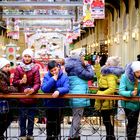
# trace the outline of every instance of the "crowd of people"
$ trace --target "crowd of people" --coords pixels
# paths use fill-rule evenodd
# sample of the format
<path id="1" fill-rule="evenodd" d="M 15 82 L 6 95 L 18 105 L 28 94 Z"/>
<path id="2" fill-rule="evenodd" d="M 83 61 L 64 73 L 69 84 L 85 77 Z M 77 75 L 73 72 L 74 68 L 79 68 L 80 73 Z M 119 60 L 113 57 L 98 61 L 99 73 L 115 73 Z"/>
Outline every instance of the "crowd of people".
<path id="1" fill-rule="evenodd" d="M 98 87 L 97 95 L 116 95 L 116 88 L 119 88 L 118 94 L 122 96 L 128 97 L 132 97 L 139 96 L 140 90 L 140 63 L 139 58 L 137 61 L 133 61 L 128 64 L 123 68 L 120 63 L 121 62 L 120 58 L 116 56 L 112 56 L 108 57 L 104 65 L 101 65 L 101 60 L 100 55 L 96 57 L 94 65 L 89 64 L 87 60 L 84 59 L 84 52 L 75 52 L 68 57 L 61 64 L 55 60 L 48 61 L 48 71 L 43 78 L 43 80 L 41 83 L 39 70 L 34 61 L 33 51 L 30 49 L 25 49 L 22 54 L 22 60 L 19 64 L 15 69 L 14 77 L 11 86 L 10 81 L 10 62 L 5 58 L 0 58 L 0 93 L 5 94 L 18 92 L 23 93 L 28 96 L 32 94 L 37 94 L 40 88 L 44 94 L 51 94 L 52 98 L 44 99 L 43 104 L 46 109 L 45 111 L 47 120 L 46 129 L 47 135 L 46 140 L 61 140 L 61 123 L 63 119 L 63 110 L 65 107 L 65 99 L 59 98 L 65 94 L 89 94 L 88 81 L 93 79 L 96 75 L 97 79 Z M 37 99 L 25 98 L 23 99 L 19 99 L 18 104 L 19 109 L 18 113 L 20 132 L 19 136 L 20 140 L 33 140 L 34 120 L 36 109 L 37 103 Z M 80 136 L 79 132 L 80 128 L 80 123 L 85 107 L 90 107 L 90 100 L 86 98 L 73 98 L 69 100 L 69 105 L 72 109 L 72 121 L 70 129 L 69 134 L 68 140 L 80 140 Z M 134 100 L 126 101 L 121 100 L 121 105 L 124 109 L 125 114 L 127 121 L 126 128 L 127 140 L 134 140 L 136 139 L 138 123 L 140 104 L 138 101 L 132 101 Z M 100 112 L 106 132 L 106 140 L 115 140 L 114 127 L 111 120 L 111 116 L 113 115 L 115 103 L 111 100 L 95 99 L 95 103 L 94 108 Z M 15 104 L 15 99 L 4 99 L 0 98 L 0 140 L 5 140 L 4 134 L 7 129 L 13 120 L 14 116 L 13 110 L 12 110 Z M 28 123 L 26 126 L 26 120 Z"/>

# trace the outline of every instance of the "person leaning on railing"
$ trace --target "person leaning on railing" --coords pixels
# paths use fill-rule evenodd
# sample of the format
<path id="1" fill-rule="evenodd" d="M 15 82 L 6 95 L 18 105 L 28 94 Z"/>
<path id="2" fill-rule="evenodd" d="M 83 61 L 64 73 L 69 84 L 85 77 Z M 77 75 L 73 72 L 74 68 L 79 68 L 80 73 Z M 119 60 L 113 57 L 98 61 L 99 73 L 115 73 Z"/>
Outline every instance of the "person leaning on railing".
<path id="1" fill-rule="evenodd" d="M 69 93 L 72 94 L 88 94 L 88 80 L 92 80 L 94 76 L 94 74 L 93 70 L 91 66 L 88 62 L 84 60 L 84 53 L 80 52 L 76 52 L 72 54 L 71 55 L 70 57 L 66 59 L 65 66 L 66 71 L 70 81 L 70 89 Z M 85 107 L 90 106 L 90 99 L 82 98 L 74 98 L 69 100 L 69 103 L 72 108 L 72 112 L 73 116 L 72 122 L 69 135 L 69 140 L 80 140 L 79 132 L 80 128 L 80 121 L 83 116 L 84 108 Z"/>
<path id="2" fill-rule="evenodd" d="M 131 97 L 140 96 L 140 61 L 134 61 L 126 65 L 125 72 L 122 76 L 120 80 L 119 93 L 121 95 L 127 97 Z M 130 140 L 135 140 L 136 138 L 138 123 L 139 114 L 140 108 L 140 102 L 132 101 L 123 101 L 122 99 L 121 103 L 122 107 L 123 107 L 125 112 L 126 118 L 128 121 L 127 125 L 126 123 L 126 127 L 127 139 Z"/>
<path id="3" fill-rule="evenodd" d="M 9 100 L 5 99 L 0 99 L 0 140 L 4 140 L 4 134 L 10 124 L 13 120 L 13 110 L 11 108 L 13 104 L 12 103 L 10 99 Z M 10 86 L 10 63 L 7 59 L 3 58 L 0 58 L 0 93 L 6 94 L 16 92 L 18 91 L 16 87 Z"/>
<path id="4" fill-rule="evenodd" d="M 100 57 L 97 57 L 96 61 L 95 62 L 95 66 L 94 64 L 95 71 L 97 78 L 98 86 L 98 90 L 96 94 L 99 95 L 114 95 L 115 91 L 116 93 L 117 84 L 118 84 L 117 82 L 119 78 L 124 71 L 124 69 L 120 66 L 120 61 L 119 57 L 115 56 L 113 56 L 108 58 L 105 65 L 101 68 L 99 63 L 100 61 Z M 114 129 L 114 127 L 111 122 L 111 115 L 113 115 L 114 110 L 113 112 L 114 101 L 108 100 L 102 100 L 96 99 L 95 102 L 95 106 L 94 106 L 96 110 L 99 110 L 103 119 L 103 124 L 105 125 L 106 131 L 106 140 L 115 140 Z"/>
<path id="5" fill-rule="evenodd" d="M 35 94 L 37 93 L 40 87 L 41 82 L 40 79 L 40 75 L 39 71 L 38 66 L 35 65 L 33 57 L 33 51 L 30 49 L 25 49 L 22 54 L 22 62 L 16 67 L 13 80 L 13 85 L 18 87 L 18 91 L 23 93 L 28 96 L 28 95 Z M 34 139 L 33 135 L 34 123 L 34 119 L 36 110 L 35 108 L 38 100 L 29 98 L 23 99 L 24 98 L 20 99 L 19 100 L 20 104 L 19 105 L 20 109 L 19 110 L 19 115 L 20 133 L 20 140 L 32 140 Z M 28 120 L 28 124 L 26 127 L 26 120 Z M 26 131 L 27 128 L 27 133 Z"/>
<path id="6" fill-rule="evenodd" d="M 47 139 L 45 140 L 57 140 L 61 139 L 61 122 L 63 118 L 63 109 L 65 106 L 65 99 L 60 99 L 59 97 L 63 95 L 68 93 L 69 91 L 69 81 L 68 77 L 61 69 L 59 64 L 54 60 L 53 60 L 48 63 L 48 73 L 46 73 L 43 79 L 43 82 L 41 87 L 42 91 L 46 94 L 48 94 L 52 93 L 52 98 L 48 99 L 44 99 L 44 106 L 47 107 L 46 112 L 47 122 L 46 126 L 47 134 Z"/>

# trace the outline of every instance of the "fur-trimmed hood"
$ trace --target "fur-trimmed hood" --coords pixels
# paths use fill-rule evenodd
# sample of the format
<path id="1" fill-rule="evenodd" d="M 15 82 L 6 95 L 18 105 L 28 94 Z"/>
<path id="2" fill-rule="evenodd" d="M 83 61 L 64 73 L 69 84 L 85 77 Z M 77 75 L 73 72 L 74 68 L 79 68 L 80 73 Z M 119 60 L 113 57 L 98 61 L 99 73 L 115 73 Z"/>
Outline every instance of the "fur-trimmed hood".
<path id="1" fill-rule="evenodd" d="M 101 73 L 104 75 L 113 74 L 119 77 L 120 76 L 124 73 L 124 69 L 122 67 L 118 66 L 103 66 L 101 69 Z"/>
<path id="2" fill-rule="evenodd" d="M 132 63 L 128 63 L 130 64 L 127 64 L 125 70 L 125 74 L 130 82 L 134 82 L 135 80 L 134 72 L 133 71 L 131 67 Z"/>

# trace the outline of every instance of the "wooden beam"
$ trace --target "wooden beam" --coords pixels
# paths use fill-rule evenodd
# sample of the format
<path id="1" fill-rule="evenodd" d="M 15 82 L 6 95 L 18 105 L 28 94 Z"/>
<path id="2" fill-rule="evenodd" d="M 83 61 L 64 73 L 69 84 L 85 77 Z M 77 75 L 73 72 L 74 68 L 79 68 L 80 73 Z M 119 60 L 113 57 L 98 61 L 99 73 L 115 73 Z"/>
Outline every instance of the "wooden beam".
<path id="1" fill-rule="evenodd" d="M 89 94 L 79 94 L 81 93 L 71 94 L 70 93 L 59 97 L 59 98 L 63 98 L 67 99 L 72 98 L 85 98 L 94 99 L 109 100 L 118 100 L 133 101 L 140 101 L 140 97 L 126 97 L 118 95 L 105 95 Z M 35 98 L 37 99 L 42 98 L 46 99 L 44 98 L 52 98 L 51 94 L 53 93 L 48 93 L 44 94 L 40 93 L 39 95 L 39 93 L 34 95 L 28 95 L 28 96 L 22 93 L 16 93 L 12 94 L 14 93 L 4 94 L 0 93 L 0 97 L 1 99 L 14 98 L 18 99 L 23 98 Z"/>

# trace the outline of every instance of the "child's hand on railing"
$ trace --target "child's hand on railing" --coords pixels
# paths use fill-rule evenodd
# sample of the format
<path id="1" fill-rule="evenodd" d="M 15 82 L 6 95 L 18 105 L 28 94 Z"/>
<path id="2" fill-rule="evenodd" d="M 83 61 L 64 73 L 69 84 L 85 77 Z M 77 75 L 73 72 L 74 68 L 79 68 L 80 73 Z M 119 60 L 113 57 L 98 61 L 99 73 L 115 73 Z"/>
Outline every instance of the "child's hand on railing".
<path id="1" fill-rule="evenodd" d="M 138 92 L 136 87 L 133 92 L 132 90 L 132 96 L 136 96 Z"/>
<path id="2" fill-rule="evenodd" d="M 32 88 L 26 88 L 24 91 L 24 92 L 27 96 L 32 94 L 33 92 L 34 94 L 34 89 Z"/>
<path id="3" fill-rule="evenodd" d="M 53 98 L 57 98 L 59 95 L 59 91 L 55 91 L 52 95 Z"/>

